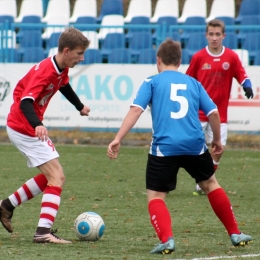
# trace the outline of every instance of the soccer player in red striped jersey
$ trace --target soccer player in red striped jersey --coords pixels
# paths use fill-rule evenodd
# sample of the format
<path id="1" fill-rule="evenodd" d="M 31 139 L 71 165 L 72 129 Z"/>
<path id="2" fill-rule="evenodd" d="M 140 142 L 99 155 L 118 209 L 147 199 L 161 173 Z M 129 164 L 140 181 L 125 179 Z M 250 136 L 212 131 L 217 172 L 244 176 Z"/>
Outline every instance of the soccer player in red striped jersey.
<path id="1" fill-rule="evenodd" d="M 228 129 L 227 128 L 227 117 L 228 105 L 233 79 L 234 77 L 242 87 L 245 92 L 245 96 L 249 99 L 254 97 L 251 82 L 237 54 L 232 50 L 223 46 L 223 41 L 225 37 L 225 25 L 221 20 L 215 19 L 210 21 L 209 21 L 206 27 L 206 37 L 208 41 L 208 46 L 194 54 L 192 58 L 189 66 L 186 72 L 186 74 L 198 80 L 203 86 L 216 105 L 217 105 L 220 116 L 221 124 L 221 136 L 222 146 L 226 145 Z M 198 112 L 208 145 L 211 143 L 213 135 L 206 115 L 201 111 Z M 213 160 L 215 171 L 217 168 L 222 154 L 211 154 Z M 193 194 L 198 195 L 204 194 L 197 184 Z"/>
<path id="2" fill-rule="evenodd" d="M 66 244 L 71 242 L 54 235 L 55 232 L 51 230 L 59 209 L 60 201 L 60 197 L 65 179 L 62 167 L 58 159 L 59 155 L 54 145 L 48 135 L 47 129 L 42 123 L 45 111 L 53 95 L 59 90 L 70 103 L 74 105 L 79 112 L 81 116 L 89 116 L 90 108 L 82 103 L 70 85 L 68 76 L 69 68 L 73 68 L 77 64 L 84 60 L 84 53 L 91 42 L 80 31 L 73 28 L 66 28 L 59 38 L 58 47 L 58 53 L 52 57 L 48 57 L 32 67 L 29 71 L 17 84 L 13 92 L 13 97 L 14 101 L 10 109 L 7 121 L 7 132 L 10 140 L 27 159 L 27 163 L 28 167 L 37 167 L 41 173 L 29 180 L 7 198 L 0 201 L 0 220 L 2 224 L 8 232 L 12 233 L 13 229 L 11 221 L 14 209 L 18 206 L 43 192 L 39 222 L 33 240 L 36 243 L 53 243 Z"/>

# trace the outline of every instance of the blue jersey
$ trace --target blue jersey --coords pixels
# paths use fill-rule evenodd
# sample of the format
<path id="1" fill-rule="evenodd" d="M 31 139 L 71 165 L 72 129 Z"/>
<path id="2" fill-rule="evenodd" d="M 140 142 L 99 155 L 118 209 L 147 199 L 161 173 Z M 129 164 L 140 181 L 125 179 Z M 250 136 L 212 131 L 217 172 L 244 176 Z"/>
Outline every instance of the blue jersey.
<path id="1" fill-rule="evenodd" d="M 216 106 L 206 92 L 203 86 L 198 81 L 191 77 L 177 71 L 167 70 L 145 79 L 138 92 L 131 106 L 137 106 L 145 110 L 149 104 L 151 110 L 153 135 L 150 150 L 150 154 L 158 156 L 193 155 L 198 155 L 204 153 L 207 149 L 204 135 L 198 115 L 198 111 L 201 110 L 207 115 L 216 110 Z"/>

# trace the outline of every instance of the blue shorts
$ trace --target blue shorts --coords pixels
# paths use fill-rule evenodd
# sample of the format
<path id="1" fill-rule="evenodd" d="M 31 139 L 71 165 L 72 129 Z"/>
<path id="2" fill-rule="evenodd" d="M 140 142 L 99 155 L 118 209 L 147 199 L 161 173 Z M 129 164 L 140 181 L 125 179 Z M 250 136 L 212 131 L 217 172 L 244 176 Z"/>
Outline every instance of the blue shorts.
<path id="1" fill-rule="evenodd" d="M 177 175 L 180 168 L 184 168 L 191 176 L 198 183 L 202 181 L 207 180 L 214 174 L 214 168 L 212 159 L 210 154 L 208 150 L 206 152 L 200 155 L 191 155 L 169 156 L 161 157 L 148 154 L 148 158 L 146 170 L 146 189 L 162 192 L 168 192 L 174 190 L 176 187 L 177 179 Z"/>

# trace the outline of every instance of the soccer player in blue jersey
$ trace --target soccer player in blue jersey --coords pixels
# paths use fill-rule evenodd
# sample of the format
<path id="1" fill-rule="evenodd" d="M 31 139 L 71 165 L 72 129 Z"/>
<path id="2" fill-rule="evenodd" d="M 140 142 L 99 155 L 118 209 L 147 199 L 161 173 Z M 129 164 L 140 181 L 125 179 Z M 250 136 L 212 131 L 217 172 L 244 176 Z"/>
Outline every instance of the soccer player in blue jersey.
<path id="1" fill-rule="evenodd" d="M 234 246 L 243 246 L 251 241 L 252 237 L 244 234 L 239 230 L 230 201 L 224 190 L 219 185 L 215 177 L 212 159 L 207 147 L 204 135 L 198 115 L 200 109 L 207 115 L 213 132 L 212 153 L 219 154 L 223 152 L 220 135 L 220 123 L 219 114 L 216 106 L 210 98 L 201 84 L 193 78 L 177 71 L 181 61 L 181 48 L 179 43 L 167 38 L 159 47 L 157 53 L 157 68 L 159 73 L 144 80 L 115 138 L 108 146 L 107 154 L 110 159 L 115 159 L 118 154 L 122 140 L 135 124 L 149 104 L 151 109 L 153 136 L 148 157 L 146 172 L 146 185 L 150 220 L 161 242 L 149 253 L 154 254 L 171 254 L 175 249 L 175 243 L 171 225 L 171 217 L 165 202 L 167 193 L 175 189 L 177 181 L 177 175 L 179 168 L 184 168 L 200 186 L 207 196 L 213 210 L 226 229 Z"/>

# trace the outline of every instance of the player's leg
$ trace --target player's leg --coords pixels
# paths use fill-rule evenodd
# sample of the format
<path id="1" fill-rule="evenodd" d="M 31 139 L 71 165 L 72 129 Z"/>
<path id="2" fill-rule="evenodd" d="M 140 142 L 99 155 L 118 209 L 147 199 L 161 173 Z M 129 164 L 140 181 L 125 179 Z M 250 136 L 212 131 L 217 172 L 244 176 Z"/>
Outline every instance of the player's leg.
<path id="1" fill-rule="evenodd" d="M 201 122 L 202 127 L 205 134 L 205 136 L 206 142 L 209 147 L 209 151 L 211 148 L 210 146 L 213 139 L 213 133 L 211 128 L 208 122 Z M 221 127 L 221 140 L 223 147 L 225 147 L 227 140 L 227 124 L 223 124 L 222 122 Z M 211 152 L 211 155 L 214 167 L 214 171 L 216 171 L 218 168 L 222 154 L 212 154 Z M 206 195 L 197 183 L 196 186 L 193 192 L 193 195 Z"/>
<path id="2" fill-rule="evenodd" d="M 165 192 L 159 192 L 147 189 L 148 207 L 148 209 L 150 216 L 151 223 L 153 226 L 161 242 L 164 243 L 168 241 L 168 238 L 173 236 L 171 228 L 171 217 L 166 205 L 165 200 L 167 193 Z"/>
<path id="3" fill-rule="evenodd" d="M 238 227 L 234 212 L 233 211 L 232 206 L 228 197 L 224 190 L 220 187 L 214 175 L 212 175 L 208 180 L 200 182 L 199 184 L 206 194 L 213 210 L 225 227 L 231 239 L 232 244 L 235 246 L 243 246 L 247 244 L 252 241 L 252 237 L 248 235 L 241 233 Z"/>
<path id="4" fill-rule="evenodd" d="M 185 169 L 195 178 L 197 182 L 206 194 L 213 210 L 217 216 L 223 224 L 227 231 L 229 235 L 234 246 L 244 245 L 251 241 L 252 237 L 244 234 L 240 232 L 230 201 L 224 190 L 220 186 L 215 177 L 214 170 L 210 154 L 207 152 L 203 154 L 193 157 L 198 160 L 190 163 Z"/>
<path id="5" fill-rule="evenodd" d="M 38 166 L 38 167 L 44 174 L 48 182 L 47 186 L 44 190 L 42 199 L 40 217 L 36 231 L 32 242 L 39 243 L 70 243 L 72 242 L 57 237 L 51 229 L 55 220 L 60 204 L 60 197 L 65 178 L 62 167 L 59 162 L 57 158 L 55 158 L 43 164 Z"/>
<path id="6" fill-rule="evenodd" d="M 173 237 L 170 213 L 166 205 L 165 200 L 168 192 L 175 189 L 176 183 L 176 175 L 178 171 L 178 166 L 175 170 L 171 168 L 170 159 L 169 157 L 159 157 L 148 154 L 148 159 L 146 173 L 146 182 L 148 205 L 148 209 L 151 223 L 161 243 L 155 247 L 150 253 L 153 254 L 171 254 L 175 250 L 175 246 Z M 163 169 L 168 169 L 162 171 Z"/>
<path id="7" fill-rule="evenodd" d="M 0 220 L 2 224 L 7 230 L 9 233 L 13 232 L 12 224 L 11 219 L 13 215 L 13 210 L 19 205 L 33 198 L 42 192 L 45 188 L 47 184 L 47 179 L 43 174 L 39 174 L 33 178 L 32 178 L 25 183 L 12 194 L 7 198 L 1 201 L 0 202 Z M 35 155 L 37 155 L 39 150 L 37 145 L 34 144 L 40 141 L 36 138 L 35 138 L 21 134 L 15 131 L 7 126 L 7 133 L 10 140 L 14 145 L 27 159 L 27 163 L 28 167 L 32 167 L 36 166 L 37 162 L 37 158 L 34 159 Z M 55 157 L 59 155 L 56 151 Z"/>
<path id="8" fill-rule="evenodd" d="M 212 133 L 212 130 L 210 128 L 209 122 L 201 122 L 201 125 L 205 136 L 206 144 L 209 145 L 210 141 L 209 143 L 210 136 L 209 129 L 210 129 Z M 193 192 L 193 195 L 197 196 L 200 195 L 205 195 L 204 191 L 202 190 L 198 184 L 197 183 Z"/>
<path id="9" fill-rule="evenodd" d="M 42 204 L 42 208 L 43 208 L 47 211 L 49 216 L 53 215 L 55 217 L 49 217 L 51 223 L 53 223 L 57 213 L 59 207 L 61 190 L 65 179 L 62 168 L 58 160 L 59 155 L 50 139 L 44 142 L 35 137 L 32 137 L 21 134 L 8 127 L 7 128 L 7 132 L 10 140 L 17 148 L 27 159 L 27 163 L 28 167 L 38 167 L 43 174 L 38 177 L 34 179 L 39 187 L 39 190 L 35 189 L 36 195 L 43 191 L 44 193 Z M 40 231 L 49 237 L 41 239 L 37 239 L 41 242 L 45 239 L 44 243 L 45 242 L 62 243 L 68 243 L 69 241 L 64 240 L 60 239 L 54 235 L 50 231 L 50 225 L 46 228 Z M 28 183 L 31 188 L 35 187 L 29 179 Z M 15 204 L 15 195 L 13 196 L 11 195 L 13 199 L 13 203 Z M 27 185 L 22 188 L 28 189 Z M 3 214 L 1 214 L 0 219 L 2 219 Z M 44 215 L 41 215 L 43 219 Z"/>
<path id="10" fill-rule="evenodd" d="M 224 148 L 225 148 L 227 141 L 227 136 L 228 132 L 227 125 L 226 123 L 221 123 L 221 142 Z M 220 162 L 221 156 L 222 158 L 223 153 L 221 154 L 212 154 L 211 152 L 212 161 L 213 159 L 214 168 L 215 172 L 217 170 Z M 209 124 L 207 131 L 207 143 L 208 143 L 210 147 L 210 145 L 213 139 L 213 133 L 211 128 Z"/>
<path id="11" fill-rule="evenodd" d="M 198 183 L 205 192 L 212 207 L 212 208 L 225 227 L 229 235 L 235 234 L 239 234 L 240 233 L 231 204 L 225 192 L 220 186 L 217 181 L 214 174 L 207 180 L 205 180 Z"/>
<path id="12" fill-rule="evenodd" d="M 38 174 L 38 175 L 32 178 L 25 183 L 17 190 L 7 198 L 1 201 L 0 202 L 0 220 L 2 224 L 7 230 L 8 232 L 12 233 L 13 229 L 11 223 L 11 219 L 13 215 L 13 212 L 16 207 L 29 200 L 35 197 L 42 192 L 45 188 L 47 184 L 47 180 L 44 174 Z"/>

